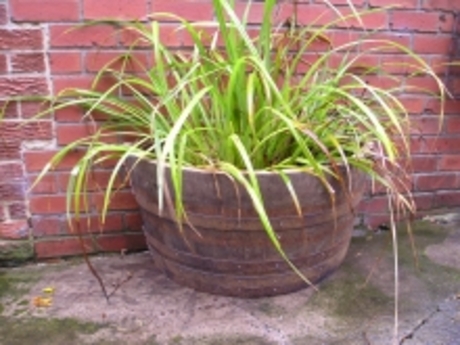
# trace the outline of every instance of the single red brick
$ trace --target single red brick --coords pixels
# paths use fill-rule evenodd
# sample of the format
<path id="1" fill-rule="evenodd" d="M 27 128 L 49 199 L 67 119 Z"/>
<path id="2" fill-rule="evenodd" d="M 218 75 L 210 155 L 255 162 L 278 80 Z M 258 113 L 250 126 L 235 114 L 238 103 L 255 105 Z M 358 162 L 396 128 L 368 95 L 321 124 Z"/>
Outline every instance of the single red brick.
<path id="1" fill-rule="evenodd" d="M 359 44 L 363 51 L 369 51 L 373 49 L 376 50 L 372 53 L 377 53 L 381 52 L 399 54 L 405 54 L 403 50 L 411 47 L 411 35 L 406 33 L 394 32 L 376 32 L 367 37 Z"/>
<path id="2" fill-rule="evenodd" d="M 133 234 L 124 234 L 116 236 L 115 235 L 105 236 L 101 236 L 97 238 L 98 249 L 105 252 L 119 252 L 127 250 L 128 251 L 137 251 L 146 249 L 146 240 L 144 235 L 139 233 L 135 233 Z"/>
<path id="3" fill-rule="evenodd" d="M 120 29 L 120 42 L 123 47 L 142 48 L 147 48 L 152 46 L 151 41 L 142 34 L 142 32 L 137 29 L 126 27 Z M 161 42 L 170 46 L 180 46 L 181 42 L 180 38 L 182 30 L 176 30 L 179 28 L 179 24 L 163 23 L 161 24 L 159 33 Z M 145 28 L 148 32 L 150 29 L 148 25 L 146 25 Z"/>
<path id="4" fill-rule="evenodd" d="M 3 160 L 21 159 L 21 141 L 19 140 L 0 140 L 0 161 Z"/>
<path id="5" fill-rule="evenodd" d="M 0 111 L 3 112 L 0 116 L 0 117 L 3 116 L 3 119 L 13 119 L 18 118 L 18 103 L 16 102 L 4 102 L 0 101 Z"/>
<path id="6" fill-rule="evenodd" d="M 10 8 L 13 20 L 17 22 L 38 22 L 61 21 L 76 21 L 80 18 L 79 14 L 80 10 L 79 5 L 79 0 L 10 0 Z"/>
<path id="7" fill-rule="evenodd" d="M 457 100 L 446 100 L 443 105 L 445 114 L 451 114 L 458 115 L 460 112 L 460 102 Z M 427 102 L 426 106 L 425 107 L 425 112 L 435 114 L 440 114 L 442 106 L 440 101 L 431 97 Z"/>
<path id="8" fill-rule="evenodd" d="M 440 19 L 440 14 L 436 13 L 419 12 L 409 11 L 392 11 L 392 17 L 390 26 L 396 30 L 407 30 L 425 32 L 437 32 L 440 27 L 442 23 Z"/>
<path id="9" fill-rule="evenodd" d="M 34 237 L 51 236 L 62 234 L 62 226 L 65 221 L 58 217 L 44 216 L 33 216 L 31 224 L 32 224 L 32 229 Z"/>
<path id="10" fill-rule="evenodd" d="M 27 218 L 28 217 L 27 212 L 27 208 L 24 202 L 15 202 L 8 205 L 8 211 L 11 219 L 14 220 L 22 220 Z"/>
<path id="11" fill-rule="evenodd" d="M 118 19 L 141 19 L 146 17 L 147 13 L 147 7 L 146 0 L 99 0 L 95 1 L 89 0 L 84 0 L 84 17 L 87 19 L 117 18 Z M 155 4 L 159 1 L 155 0 Z"/>
<path id="12" fill-rule="evenodd" d="M 69 76 L 56 76 L 53 80 L 53 84 L 54 92 L 57 93 L 61 92 L 65 90 L 74 89 L 90 89 L 94 81 L 94 77 L 89 75 L 71 75 Z M 115 82 L 114 78 L 110 76 L 105 76 L 100 79 L 96 87 L 96 91 L 105 91 L 112 87 Z"/>
<path id="13" fill-rule="evenodd" d="M 453 11 L 460 10 L 460 3 L 454 0 L 424 0 L 423 4 L 423 8 L 436 10 L 440 10 Z"/>
<path id="14" fill-rule="evenodd" d="M 427 98 L 422 95 L 421 96 L 417 96 L 413 97 L 409 96 L 402 96 L 399 100 L 402 104 L 408 113 L 414 115 L 422 113 L 425 108 L 425 105 L 427 101 Z"/>
<path id="15" fill-rule="evenodd" d="M 46 95 L 48 92 L 48 88 L 44 77 L 18 77 L 14 78 L 10 77 L 0 77 L 0 97 L 8 97 L 34 95 Z"/>
<path id="16" fill-rule="evenodd" d="M 0 200 L 4 202 L 17 201 L 23 200 L 25 196 L 25 187 L 23 183 L 17 182 L 4 182 L 0 184 Z"/>
<path id="17" fill-rule="evenodd" d="M 384 212 L 388 211 L 388 201 L 386 197 L 377 197 L 375 196 L 368 199 L 363 200 L 359 205 L 357 211 L 359 213 L 371 213 L 369 214 L 376 213 Z"/>
<path id="18" fill-rule="evenodd" d="M 435 116 L 413 116 L 411 120 L 412 120 L 412 124 L 411 129 L 412 133 L 417 134 L 438 134 L 442 131 L 443 123 L 439 117 Z"/>
<path id="19" fill-rule="evenodd" d="M 28 172 L 35 172 L 40 171 L 49 163 L 52 158 L 57 152 L 55 151 L 30 151 L 24 153 L 24 160 L 26 168 Z M 68 170 L 74 167 L 84 154 L 82 152 L 74 151 L 65 157 L 60 163 L 54 170 Z"/>
<path id="20" fill-rule="evenodd" d="M 139 212 L 132 212 L 124 214 L 124 216 L 125 226 L 127 230 L 132 231 L 142 231 L 143 223 L 143 222 L 142 218 Z"/>
<path id="21" fill-rule="evenodd" d="M 113 171 L 99 170 L 93 169 L 89 174 L 87 178 L 87 184 L 85 187 L 87 191 L 93 191 L 104 192 L 107 188 L 110 179 Z M 69 174 L 60 174 L 58 177 L 58 183 L 60 191 L 67 191 L 68 185 L 70 178 Z M 121 177 L 116 176 L 114 182 L 112 189 L 120 189 L 124 187 L 124 182 Z"/>
<path id="22" fill-rule="evenodd" d="M 40 72 L 44 72 L 45 70 L 44 56 L 40 53 L 19 53 L 11 56 L 11 65 L 13 73 L 19 73 Z"/>
<path id="23" fill-rule="evenodd" d="M 31 196 L 29 203 L 30 212 L 33 214 L 54 214 L 58 215 L 61 214 L 65 214 L 67 210 L 66 205 L 66 197 L 63 195 L 41 195 L 39 196 Z"/>
<path id="24" fill-rule="evenodd" d="M 439 170 L 450 171 L 459 171 L 460 169 L 460 154 L 454 154 L 456 155 L 450 154 L 445 154 L 441 156 L 439 163 Z"/>
<path id="25" fill-rule="evenodd" d="M 153 14 L 157 13 L 162 12 L 172 13 L 185 19 L 192 21 L 204 21 L 213 19 L 213 9 L 212 2 L 205 0 L 187 0 L 181 1 L 159 0 L 155 0 L 152 4 Z"/>
<path id="26" fill-rule="evenodd" d="M 80 52 L 49 52 L 50 67 L 52 74 L 65 74 L 78 73 L 82 71 L 81 60 L 81 56 Z"/>
<path id="27" fill-rule="evenodd" d="M 7 22 L 7 16 L 6 5 L 4 4 L 0 4 L 0 25 L 5 25 Z"/>
<path id="28" fill-rule="evenodd" d="M 0 29 L 0 50 L 13 50 L 18 49 L 37 50 L 43 48 L 43 44 L 42 31 L 37 29 Z"/>
<path id="29" fill-rule="evenodd" d="M 38 175 L 28 176 L 28 183 L 31 189 L 30 192 L 33 194 L 54 194 L 59 191 L 57 179 L 55 174 L 49 173 L 41 178 L 40 180 L 37 180 Z"/>
<path id="30" fill-rule="evenodd" d="M 443 35 L 421 34 L 414 35 L 413 47 L 414 51 L 420 54 L 439 54 L 446 55 L 450 53 L 454 42 L 451 35 Z"/>
<path id="31" fill-rule="evenodd" d="M 67 233 L 72 234 L 77 234 L 79 231 L 84 234 L 91 233 L 99 233 L 101 234 L 109 232 L 120 232 L 124 230 L 123 219 L 122 214 L 108 214 L 105 218 L 104 223 L 102 223 L 102 219 L 98 216 L 82 217 L 79 222 L 72 220 L 69 225 L 68 221 L 64 226 L 64 229 Z"/>
<path id="32" fill-rule="evenodd" d="M 320 5 L 316 4 L 309 4 L 299 3 L 297 7 L 297 19 L 300 25 L 323 25 L 331 23 L 333 20 L 337 19 L 337 15 L 326 5 L 324 3 Z M 279 10 L 275 19 L 275 21 L 279 23 L 283 23 L 288 20 L 292 20 L 294 13 L 294 8 L 291 3 L 287 2 L 283 2 L 279 4 Z"/>
<path id="33" fill-rule="evenodd" d="M 333 5 L 349 5 L 349 0 L 329 0 L 329 2 Z M 363 0 L 353 0 L 353 5 L 357 7 L 361 7 L 366 2 Z M 324 0 L 314 0 L 314 3 L 320 3 L 324 4 Z"/>
<path id="34" fill-rule="evenodd" d="M 425 94 L 429 93 L 438 94 L 439 92 L 439 85 L 436 80 L 429 76 L 412 76 L 406 79 L 406 90 L 405 90 L 407 94 Z"/>
<path id="35" fill-rule="evenodd" d="M 372 29 L 378 30 L 387 28 L 389 23 L 388 13 L 387 11 L 377 12 L 364 13 L 360 15 L 359 19 L 355 17 L 351 11 L 347 9 L 347 11 L 342 11 L 345 16 L 347 16 L 347 19 L 338 22 L 336 27 L 342 28 L 346 28 L 350 29 L 352 28 L 374 30 Z"/>
<path id="36" fill-rule="evenodd" d="M 73 25 L 61 24 L 58 24 L 50 26 L 50 35 L 51 47 L 67 47 L 71 48 L 82 47 L 94 47 L 101 46 L 105 47 L 117 45 L 117 33 L 114 27 L 107 25 L 97 25 L 81 27 L 77 28 Z"/>
<path id="37" fill-rule="evenodd" d="M 23 169 L 22 164 L 18 162 L 16 163 L 9 163 L 1 162 L 0 160 L 0 176 L 4 179 L 9 181 L 13 180 L 22 179 L 23 175 Z"/>
<path id="38" fill-rule="evenodd" d="M 81 123 L 81 121 L 83 117 L 84 111 L 81 109 L 75 106 L 71 107 L 68 107 L 60 109 L 55 112 L 55 117 L 56 121 L 61 122 L 66 122 Z"/>
<path id="39" fill-rule="evenodd" d="M 59 145 L 65 145 L 80 139 L 87 137 L 95 132 L 94 126 L 90 123 L 80 123 L 78 124 L 70 124 L 62 125 L 62 124 L 57 127 L 57 140 Z"/>
<path id="40" fill-rule="evenodd" d="M 81 255 L 83 252 L 80 242 L 76 237 L 69 238 L 65 237 L 66 238 L 51 239 L 43 239 L 39 241 L 35 241 L 34 246 L 35 252 L 38 259 L 50 258 L 54 258 L 68 256 Z M 86 239 L 84 243 L 85 250 L 88 254 L 94 252 L 91 240 Z"/>
<path id="41" fill-rule="evenodd" d="M 453 191 L 440 192 L 435 194 L 434 200 L 434 205 L 437 207 L 454 207 L 460 205 L 460 192 L 457 190 L 451 190 Z"/>
<path id="42" fill-rule="evenodd" d="M 430 155 L 426 155 L 424 156 L 412 156 L 411 159 L 411 167 L 414 172 L 436 172 L 439 158 L 436 156 Z"/>
<path id="43" fill-rule="evenodd" d="M 250 8 L 249 6 L 248 18 L 247 16 L 248 23 L 256 24 L 260 24 L 262 21 L 264 13 L 264 4 L 262 3 L 252 2 Z M 235 11 L 239 18 L 243 18 L 243 14 L 245 14 L 247 7 L 248 3 L 237 2 L 236 4 Z"/>
<path id="44" fill-rule="evenodd" d="M 389 5 L 396 8 L 415 9 L 419 8 L 418 7 L 418 0 L 400 0 L 393 2 L 386 0 L 369 0 L 369 6 L 374 7 L 388 7 Z"/>
<path id="45" fill-rule="evenodd" d="M 7 59 L 5 54 L 0 54 L 0 74 L 6 74 L 8 70 L 7 65 Z"/>
<path id="46" fill-rule="evenodd" d="M 416 177 L 416 189 L 419 191 L 436 191 L 448 189 L 453 189 L 458 188 L 459 182 L 457 176 L 457 174 L 453 173 L 447 173 L 441 174 L 437 173 L 434 175 L 422 175 Z"/>
<path id="47" fill-rule="evenodd" d="M 445 122 L 445 131 L 450 134 L 459 133 L 460 133 L 460 118 L 459 118 L 455 116 L 450 116 L 452 117 L 446 117 Z"/>
<path id="48" fill-rule="evenodd" d="M 38 117 L 38 115 L 40 119 L 49 119 L 51 118 L 51 114 L 49 112 L 43 113 L 47 110 L 49 110 L 49 106 L 46 102 L 28 101 L 22 101 L 20 104 L 22 118 L 24 118 L 28 119 L 34 117 Z"/>
<path id="49" fill-rule="evenodd" d="M 0 239 L 21 239 L 29 237 L 29 228 L 28 224 L 26 220 L 16 220 L 10 221 L 0 223 Z"/>
<path id="50" fill-rule="evenodd" d="M 22 122 L 12 121 L 6 122 L 0 123 L 0 132 L 3 132 L 3 139 L 18 140 L 46 140 L 52 138 L 52 125 L 50 121 L 35 121 L 24 124 Z"/>
<path id="51" fill-rule="evenodd" d="M 139 208 L 134 196 L 130 191 L 120 191 L 115 193 L 110 200 L 109 209 L 112 210 L 138 210 Z M 93 202 L 97 210 L 101 211 L 103 207 L 104 199 L 104 194 L 99 193 L 93 196 Z"/>
<path id="52" fill-rule="evenodd" d="M 433 207 L 434 197 L 433 193 L 417 193 L 413 195 L 413 200 L 415 203 L 417 212 L 428 210 L 431 210 Z"/>
<path id="53" fill-rule="evenodd" d="M 97 52 L 87 52 L 85 60 L 85 67 L 88 72 L 98 72 L 102 69 L 107 67 L 110 62 L 110 69 L 123 70 L 129 72 L 146 72 L 150 67 L 151 63 L 151 59 L 148 53 L 144 52 L 137 52 L 130 54 L 128 59 L 124 56 L 124 52 L 106 52 L 101 51 Z"/>
<path id="54" fill-rule="evenodd" d="M 426 152 L 451 153 L 455 153 L 460 152 L 460 137 L 455 136 L 450 137 L 443 136 L 445 137 L 438 137 L 430 138 L 426 140 Z"/>

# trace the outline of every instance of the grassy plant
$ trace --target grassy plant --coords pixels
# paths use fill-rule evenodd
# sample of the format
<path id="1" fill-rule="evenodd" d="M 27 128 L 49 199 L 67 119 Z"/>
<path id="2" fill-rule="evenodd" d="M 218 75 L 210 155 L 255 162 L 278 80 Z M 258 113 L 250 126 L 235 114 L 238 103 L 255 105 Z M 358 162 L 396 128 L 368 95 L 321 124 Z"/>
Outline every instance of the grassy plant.
<path id="1" fill-rule="evenodd" d="M 328 29 L 341 22 L 356 21 L 378 10 L 357 11 L 349 1 L 350 14 L 343 14 L 334 7 L 337 18 L 326 24 L 301 26 L 296 23 L 276 23 L 273 19 L 276 0 L 265 0 L 262 26 L 256 35 L 248 23 L 249 3 L 243 15 L 237 16 L 232 0 L 213 0 L 216 21 L 192 23 L 171 14 L 155 13 L 147 24 L 135 22 L 116 22 L 120 26 L 138 37 L 128 51 L 102 68 L 89 89 L 70 88 L 49 99 L 51 106 L 38 116 L 74 105 L 84 109 L 84 119 L 98 124 L 95 133 L 62 148 L 40 174 L 42 178 L 67 155 L 77 149 L 85 152 L 72 171 L 68 195 L 69 215 L 78 219 L 85 208 L 84 198 L 90 169 L 106 160 L 117 159 L 105 196 L 102 219 L 108 210 L 116 177 L 129 157 L 155 160 L 157 164 L 160 208 L 165 208 L 165 167 L 169 166 L 176 195 L 181 196 L 183 167 L 195 167 L 225 173 L 245 187 L 273 244 L 286 259 L 265 210 L 257 177 L 258 170 L 279 172 L 290 189 L 290 180 L 284 172 L 294 169 L 318 176 L 334 200 L 334 191 L 328 181 L 330 175 L 340 178 L 337 173 L 339 165 L 362 170 L 387 189 L 393 210 L 412 210 L 413 205 L 400 163 L 409 157 L 408 115 L 398 96 L 405 91 L 401 84 L 391 87 L 368 84 L 368 76 L 399 79 L 385 73 L 384 66 L 367 66 L 359 63 L 362 57 L 391 49 L 404 54 L 412 60 L 403 64 L 415 74 L 430 75 L 438 82 L 441 100 L 445 89 L 428 64 L 406 47 L 392 41 L 373 38 L 372 33 L 364 34 L 362 38 L 338 46 L 330 39 Z M 193 48 L 184 52 L 172 49 L 160 38 L 161 21 L 165 19 L 180 21 L 182 32 L 192 39 Z M 145 65 L 136 58 L 135 51 L 140 47 L 149 46 L 154 66 Z M 173 205 L 179 220 L 187 217 L 179 196 Z M 115 82 L 107 89 L 100 91 L 101 81 L 109 75 Z M 313 59 L 308 59 L 309 54 L 319 43 L 325 48 Z M 291 191 L 294 202 L 298 204 L 295 191 Z M 101 113 L 105 121 L 97 121 Z M 134 64 L 136 72 L 130 72 Z"/>

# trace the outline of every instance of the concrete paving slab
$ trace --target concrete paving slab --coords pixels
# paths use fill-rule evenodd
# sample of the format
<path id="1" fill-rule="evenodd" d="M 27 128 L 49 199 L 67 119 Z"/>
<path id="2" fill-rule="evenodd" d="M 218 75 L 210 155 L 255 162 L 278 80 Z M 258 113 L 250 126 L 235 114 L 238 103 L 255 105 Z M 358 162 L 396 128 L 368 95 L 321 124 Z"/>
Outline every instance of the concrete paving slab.
<path id="1" fill-rule="evenodd" d="M 248 300 L 208 295 L 179 286 L 165 277 L 155 269 L 148 253 L 120 256 L 93 257 L 92 261 L 110 291 L 117 288 L 107 304 L 96 281 L 82 261 L 75 261 L 28 266 L 0 271 L 1 320 L 5 322 L 24 322 L 40 320 L 77 320 L 79 329 L 65 344 L 138 344 L 193 345 L 318 345 L 322 344 L 381 345 L 392 344 L 394 317 L 394 275 L 390 232 L 375 233 L 357 232 L 345 261 L 339 270 L 319 284 L 317 293 L 311 288 L 283 296 Z M 438 215 L 416 223 L 413 229 L 418 258 L 415 262 L 411 242 L 403 228 L 399 233 L 399 260 L 400 278 L 398 344 L 409 345 L 434 344 L 453 345 L 460 344 L 460 250 L 460 218 L 454 213 Z M 2 278 L 30 272 L 35 278 L 28 282 L 18 282 L 21 294 L 13 293 L 11 288 L 1 296 Z M 43 296 L 45 287 L 54 288 L 51 307 L 35 307 L 32 302 L 36 296 Z M 14 344 L 16 334 L 10 334 L 0 326 L 0 344 Z M 60 344 L 59 339 L 51 333 L 46 344 Z M 69 328 L 68 322 L 59 330 L 61 338 Z M 97 327 L 88 332 L 88 323 Z M 30 344 L 40 344 L 31 339 Z M 24 339 L 21 344 L 28 345 Z"/>

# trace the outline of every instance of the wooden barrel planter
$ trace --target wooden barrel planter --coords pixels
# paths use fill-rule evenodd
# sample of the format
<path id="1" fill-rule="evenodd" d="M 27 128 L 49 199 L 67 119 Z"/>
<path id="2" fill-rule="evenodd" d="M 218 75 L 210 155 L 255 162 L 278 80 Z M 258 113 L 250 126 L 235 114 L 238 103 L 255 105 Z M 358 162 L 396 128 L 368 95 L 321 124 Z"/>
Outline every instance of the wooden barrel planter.
<path id="1" fill-rule="evenodd" d="M 197 169 L 185 169 L 183 173 L 183 198 L 189 221 L 194 225 L 194 230 L 184 222 L 182 234 L 177 226 L 173 215 L 165 209 L 161 216 L 158 211 L 158 194 L 156 180 L 157 168 L 154 162 L 140 161 L 131 173 L 132 188 L 142 211 L 145 236 L 156 266 L 170 278 L 178 283 L 200 291 L 222 295 L 244 297 L 257 297 L 277 295 L 295 291 L 308 286 L 286 263 L 274 248 L 262 226 L 247 194 L 225 175 L 212 173 Z M 343 171 L 345 184 L 351 181 L 350 192 L 346 192 L 340 182 L 331 178 L 331 183 L 336 189 L 335 213 L 331 204 L 330 196 L 321 182 L 313 176 L 299 172 L 288 173 L 300 201 L 303 215 L 297 215 L 292 198 L 280 176 L 273 173 L 259 173 L 258 178 L 271 221 L 285 252 L 295 265 L 313 282 L 317 282 L 336 269 L 344 259 L 350 242 L 354 221 L 353 207 L 360 201 L 366 182 L 365 174 L 353 170 L 350 177 Z"/>

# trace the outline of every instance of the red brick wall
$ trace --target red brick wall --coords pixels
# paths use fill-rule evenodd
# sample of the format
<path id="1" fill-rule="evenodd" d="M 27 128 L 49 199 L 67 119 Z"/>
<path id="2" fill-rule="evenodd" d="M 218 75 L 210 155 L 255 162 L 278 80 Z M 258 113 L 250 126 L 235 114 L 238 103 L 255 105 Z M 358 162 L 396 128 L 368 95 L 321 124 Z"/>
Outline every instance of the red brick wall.
<path id="1" fill-rule="evenodd" d="M 83 21 L 104 18 L 142 18 L 155 11 L 170 11 L 194 20 L 207 20 L 213 17 L 211 0 L 0 0 L 0 100 L 8 96 L 38 93 L 57 92 L 68 86 L 88 85 L 94 72 L 116 52 L 123 51 L 128 39 L 109 26 L 100 26 L 68 31 Z M 52 117 L 30 122 L 20 129 L 16 125 L 36 112 L 39 106 L 28 103 L 19 103 L 9 107 L 6 120 L 0 125 L 0 242 L 25 240 L 33 242 L 36 258 L 42 258 L 78 254 L 80 250 L 75 234 L 70 231 L 65 219 L 65 186 L 68 170 L 75 158 L 70 157 L 31 191 L 27 193 L 32 181 L 56 149 L 87 132 L 88 128 L 81 123 L 78 112 L 70 110 L 59 112 Z M 439 136 L 437 138 L 439 105 L 421 94 L 414 93 L 403 96 L 418 128 L 413 135 L 414 178 L 413 187 L 419 209 L 424 210 L 440 207 L 460 205 L 460 103 L 453 100 L 447 103 L 447 114 Z M 398 0 L 399 8 L 377 13 L 365 18 L 366 28 L 379 31 L 378 37 L 392 38 L 415 50 L 433 65 L 450 60 L 457 53 L 455 11 L 460 10 L 460 4 L 453 0 Z M 87 249 L 107 251 L 144 248 L 145 244 L 140 231 L 140 221 L 135 202 L 128 190 L 122 191 L 114 202 L 103 233 L 97 221 L 97 207 L 100 203 L 101 191 L 110 167 L 96 171 L 90 202 L 92 211 L 90 225 L 84 225 L 84 230 L 91 233 L 86 242 Z M 385 201 L 381 196 L 364 201 L 360 210 L 363 223 L 374 226 L 385 220 Z M 299 0 L 299 22 L 307 23 L 326 10 L 322 0 Z M 455 78 L 456 68 L 439 68 L 439 72 L 444 75 L 454 93 L 460 92 L 460 78 Z M 187 37 L 169 35 L 177 24 L 165 22 L 163 29 L 171 44 L 178 47 L 187 45 Z M 357 33 L 361 30 L 358 24 L 350 21 L 333 29 L 333 36 L 339 41 L 343 36 L 343 29 L 347 28 Z M 377 7 L 387 5 L 393 1 L 379 0 L 353 0 L 358 7 Z M 374 63 L 399 61 L 400 57 L 390 53 L 370 57 Z M 285 18 L 293 11 L 288 1 L 280 1 L 278 20 Z M 254 22 L 260 21 L 262 2 L 256 3 L 250 19 Z M 408 83 L 432 87 L 427 78 L 413 78 Z M 338 6 L 346 6 L 347 0 L 332 0 Z M 395 73 L 404 72 L 396 68 Z"/>

